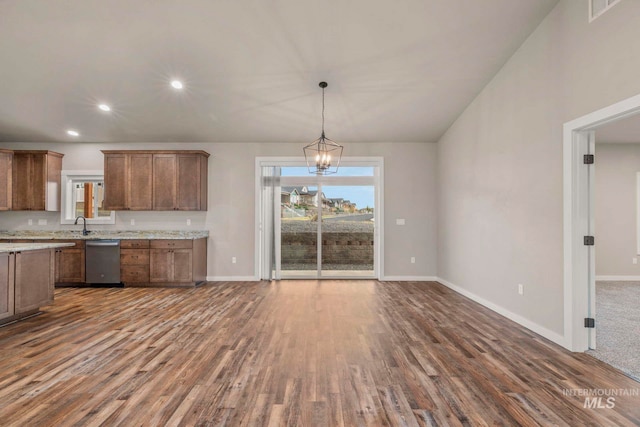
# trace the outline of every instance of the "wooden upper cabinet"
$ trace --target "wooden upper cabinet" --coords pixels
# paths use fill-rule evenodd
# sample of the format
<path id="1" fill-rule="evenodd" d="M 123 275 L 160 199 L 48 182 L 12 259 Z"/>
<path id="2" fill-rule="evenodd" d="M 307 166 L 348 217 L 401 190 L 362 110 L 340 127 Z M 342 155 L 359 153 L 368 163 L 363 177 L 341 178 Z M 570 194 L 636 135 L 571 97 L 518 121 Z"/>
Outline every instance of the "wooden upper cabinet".
<path id="1" fill-rule="evenodd" d="M 105 160 L 105 178 L 106 208 L 116 210 L 207 210 L 208 153 L 201 151 L 192 151 L 180 150 L 170 151 L 162 150 L 120 151 L 104 150 Z M 111 203 L 112 199 L 119 203 Z M 110 177 L 113 173 L 117 177 Z M 113 184 L 109 184 L 113 179 Z"/>
<path id="2" fill-rule="evenodd" d="M 153 165 L 152 161 L 153 157 L 151 154 L 129 154 L 128 157 L 129 162 L 127 186 L 127 201 L 129 209 L 134 210 L 152 210 L 152 175 Z"/>
<path id="3" fill-rule="evenodd" d="M 0 149 L 0 211 L 12 210 L 12 175 L 13 151 L 9 150 Z"/>
<path id="4" fill-rule="evenodd" d="M 152 210 L 152 154 L 133 154 L 118 152 L 104 153 L 105 208 L 111 210 Z"/>
<path id="5" fill-rule="evenodd" d="M 176 208 L 179 210 L 207 210 L 207 191 L 208 161 L 206 157 L 200 155 L 186 154 L 177 154 L 177 195 Z"/>
<path id="6" fill-rule="evenodd" d="M 12 165 L 12 210 L 36 210 L 59 211 L 61 202 L 61 184 L 62 154 L 49 151 L 35 150 L 14 150 Z"/>
<path id="7" fill-rule="evenodd" d="M 104 207 L 108 210 L 125 210 L 127 207 L 126 189 L 127 185 L 127 156 L 124 154 L 105 154 L 104 159 L 104 178 L 105 188 Z"/>
<path id="8" fill-rule="evenodd" d="M 177 183 L 176 172 L 177 168 L 176 163 L 176 154 L 153 154 L 153 210 L 174 210 L 176 206 Z"/>

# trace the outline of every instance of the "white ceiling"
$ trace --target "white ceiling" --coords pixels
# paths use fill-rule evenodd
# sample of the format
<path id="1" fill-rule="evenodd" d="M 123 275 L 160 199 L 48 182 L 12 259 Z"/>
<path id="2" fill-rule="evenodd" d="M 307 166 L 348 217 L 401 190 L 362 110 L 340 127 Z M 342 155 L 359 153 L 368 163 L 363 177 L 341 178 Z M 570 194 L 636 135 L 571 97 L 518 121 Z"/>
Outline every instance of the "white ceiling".
<path id="1" fill-rule="evenodd" d="M 81 134 L 77 141 L 107 142 L 202 141 L 307 142 L 319 137 L 321 98 L 318 82 L 326 79 L 326 136 L 340 142 L 401 141 L 436 141 L 546 15 L 558 0 L 105 0 L 0 0 L 0 141 L 69 141 L 66 129 L 77 129 Z M 168 86 L 174 76 L 183 79 L 187 88 L 178 94 Z M 114 112 L 105 115 L 96 109 L 97 102 L 111 103 Z"/>

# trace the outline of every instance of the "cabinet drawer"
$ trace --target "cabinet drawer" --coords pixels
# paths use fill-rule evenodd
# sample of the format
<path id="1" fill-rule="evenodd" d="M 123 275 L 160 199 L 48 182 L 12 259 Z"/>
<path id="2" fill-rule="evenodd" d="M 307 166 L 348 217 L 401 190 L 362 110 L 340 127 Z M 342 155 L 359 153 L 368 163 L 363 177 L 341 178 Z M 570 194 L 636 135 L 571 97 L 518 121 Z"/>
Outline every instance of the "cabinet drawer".
<path id="1" fill-rule="evenodd" d="M 135 265 L 122 265 L 121 268 L 121 281 L 125 283 L 138 283 L 149 282 L 149 266 Z"/>
<path id="2" fill-rule="evenodd" d="M 188 249 L 192 248 L 193 242 L 192 240 L 188 240 L 184 239 L 185 240 L 174 239 L 176 240 L 151 240 L 150 248 L 161 249 Z"/>
<path id="3" fill-rule="evenodd" d="M 126 239 L 128 240 L 122 240 L 120 241 L 120 245 L 121 249 L 145 249 L 149 248 L 149 240 L 130 240 Z"/>
<path id="4" fill-rule="evenodd" d="M 139 249 L 121 249 L 120 256 L 121 265 L 149 265 L 149 250 Z"/>

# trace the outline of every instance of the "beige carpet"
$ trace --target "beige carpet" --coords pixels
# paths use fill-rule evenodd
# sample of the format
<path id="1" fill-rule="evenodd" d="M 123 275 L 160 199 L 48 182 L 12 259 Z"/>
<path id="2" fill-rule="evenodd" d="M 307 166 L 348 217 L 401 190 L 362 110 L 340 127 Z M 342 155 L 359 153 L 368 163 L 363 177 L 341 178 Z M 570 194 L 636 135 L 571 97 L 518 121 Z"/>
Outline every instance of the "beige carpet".
<path id="1" fill-rule="evenodd" d="M 640 282 L 627 282 L 597 281 L 596 286 L 596 335 L 597 349 L 588 351 L 587 353 L 619 369 L 636 380 L 640 382 Z"/>

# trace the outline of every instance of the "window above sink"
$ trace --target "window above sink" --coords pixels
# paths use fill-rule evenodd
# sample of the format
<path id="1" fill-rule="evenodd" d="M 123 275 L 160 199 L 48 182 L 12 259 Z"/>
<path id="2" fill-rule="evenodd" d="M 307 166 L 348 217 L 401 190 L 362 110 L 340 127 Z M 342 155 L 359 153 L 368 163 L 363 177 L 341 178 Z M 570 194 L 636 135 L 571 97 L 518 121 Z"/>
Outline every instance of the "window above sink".
<path id="1" fill-rule="evenodd" d="M 107 210 L 103 209 L 104 201 L 104 172 L 100 170 L 87 171 L 79 170 L 74 171 L 62 171 L 61 178 L 61 183 L 62 189 L 61 196 L 62 200 L 61 213 L 61 224 L 74 224 L 76 217 L 81 216 L 86 217 L 86 224 L 115 224 L 115 211 Z"/>

